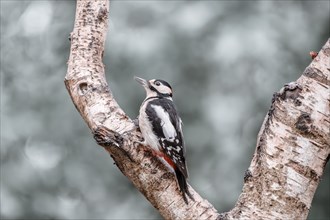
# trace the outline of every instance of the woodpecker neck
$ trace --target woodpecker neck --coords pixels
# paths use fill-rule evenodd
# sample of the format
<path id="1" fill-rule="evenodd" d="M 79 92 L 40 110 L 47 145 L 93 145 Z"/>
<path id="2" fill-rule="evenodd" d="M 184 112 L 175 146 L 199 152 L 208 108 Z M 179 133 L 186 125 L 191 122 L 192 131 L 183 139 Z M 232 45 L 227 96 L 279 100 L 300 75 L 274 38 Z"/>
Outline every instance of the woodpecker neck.
<path id="1" fill-rule="evenodd" d="M 156 96 L 151 96 L 147 97 L 144 101 L 145 102 L 152 99 L 161 99 L 165 98 L 168 99 L 172 101 L 172 97 L 169 95 L 165 96 L 165 95 L 160 96 L 158 95 Z"/>

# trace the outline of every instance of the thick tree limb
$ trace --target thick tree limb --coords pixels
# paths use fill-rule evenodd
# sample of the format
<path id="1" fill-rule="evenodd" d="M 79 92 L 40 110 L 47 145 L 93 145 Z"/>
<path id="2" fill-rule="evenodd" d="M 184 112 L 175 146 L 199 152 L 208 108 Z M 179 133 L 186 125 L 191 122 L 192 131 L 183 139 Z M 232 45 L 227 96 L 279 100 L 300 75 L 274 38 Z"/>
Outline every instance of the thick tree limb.
<path id="1" fill-rule="evenodd" d="M 81 115 L 92 131 L 97 142 L 108 151 L 124 175 L 128 177 L 165 219 L 202 219 L 235 218 L 247 219 L 256 218 L 272 218 L 289 219 L 307 216 L 314 193 L 322 175 L 326 163 L 329 158 L 329 66 L 328 62 L 330 50 L 330 45 L 329 41 L 296 83 L 292 83 L 284 87 L 280 92 L 275 94 L 271 108 L 265 120 L 258 136 L 258 142 L 256 151 L 250 167 L 247 172 L 242 193 L 234 209 L 227 213 L 219 214 L 210 203 L 199 195 L 190 187 L 195 200 L 185 204 L 179 191 L 173 174 L 157 159 L 152 156 L 148 148 L 139 144 L 141 140 L 141 134 L 135 127 L 132 121 L 119 106 L 113 97 L 105 78 L 104 67 L 102 61 L 108 21 L 109 2 L 105 0 L 78 0 L 77 5 L 74 29 L 71 35 L 71 48 L 67 74 L 65 78 L 65 83 L 74 104 Z"/>
<path id="2" fill-rule="evenodd" d="M 229 212 L 224 215 L 231 219 L 306 219 L 308 214 L 315 191 L 320 181 L 330 154 L 330 128 L 329 109 L 330 93 L 329 89 L 330 81 L 330 66 L 329 62 L 330 52 L 330 41 L 329 39 L 318 55 L 306 69 L 301 77 L 296 81 L 284 86 L 279 93 L 274 94 L 271 108 L 265 119 L 258 136 L 256 151 L 250 166 L 246 173 L 243 190 L 235 207 Z"/>

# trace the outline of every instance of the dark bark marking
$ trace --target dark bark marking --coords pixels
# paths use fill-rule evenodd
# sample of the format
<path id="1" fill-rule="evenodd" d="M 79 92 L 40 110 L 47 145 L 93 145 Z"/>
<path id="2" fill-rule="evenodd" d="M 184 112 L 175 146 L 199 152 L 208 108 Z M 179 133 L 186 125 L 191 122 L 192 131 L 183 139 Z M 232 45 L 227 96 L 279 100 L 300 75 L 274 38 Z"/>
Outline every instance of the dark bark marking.
<path id="1" fill-rule="evenodd" d="M 244 179 L 244 183 L 245 183 L 250 180 L 252 176 L 252 173 L 248 168 L 245 172 Z"/>
<path id="2" fill-rule="evenodd" d="M 317 68 L 313 67 L 307 67 L 303 73 L 304 76 L 308 77 L 317 81 L 323 84 L 327 85 L 329 84 L 329 80 L 328 80 L 326 75 L 322 73 L 322 71 Z"/>
<path id="3" fill-rule="evenodd" d="M 106 8 L 105 7 L 101 7 L 98 12 L 97 17 L 97 18 L 99 22 L 103 22 L 107 20 L 108 14 L 108 12 Z"/>
<path id="4" fill-rule="evenodd" d="M 296 123 L 295 124 L 295 128 L 299 130 L 302 134 L 309 134 L 311 131 L 311 126 L 312 120 L 309 113 L 303 112 L 298 118 Z"/>
<path id="5" fill-rule="evenodd" d="M 311 179 L 318 182 L 319 181 L 321 177 L 317 174 L 315 170 L 310 168 L 311 167 L 304 166 L 295 161 L 291 160 L 290 160 L 287 165 L 292 168 L 298 173 L 306 177 L 306 178 Z"/>
<path id="6" fill-rule="evenodd" d="M 173 173 L 168 172 L 164 173 L 161 177 L 161 179 L 168 179 L 172 178 L 173 175 L 171 174 Z"/>
<path id="7" fill-rule="evenodd" d="M 98 126 L 93 132 L 94 139 L 95 139 L 98 144 L 106 148 L 109 147 L 120 147 L 123 145 L 124 141 L 122 136 L 118 133 L 107 128 L 103 126 Z"/>
<path id="8" fill-rule="evenodd" d="M 79 94 L 81 95 L 85 95 L 88 89 L 88 84 L 85 82 L 83 82 L 79 84 Z"/>
<path id="9" fill-rule="evenodd" d="M 278 97 L 282 99 L 283 100 L 289 99 L 296 100 L 299 96 L 300 98 L 300 93 L 302 90 L 302 88 L 298 83 L 294 82 L 290 82 L 292 83 L 285 84 L 283 88 L 277 93 Z"/>
<path id="10" fill-rule="evenodd" d="M 306 205 L 305 203 L 301 202 L 299 198 L 291 197 L 286 197 L 287 202 L 290 204 L 296 204 L 294 205 L 298 208 L 296 209 L 301 211 L 301 213 L 306 212 L 306 210 L 310 210 L 309 209 Z"/>

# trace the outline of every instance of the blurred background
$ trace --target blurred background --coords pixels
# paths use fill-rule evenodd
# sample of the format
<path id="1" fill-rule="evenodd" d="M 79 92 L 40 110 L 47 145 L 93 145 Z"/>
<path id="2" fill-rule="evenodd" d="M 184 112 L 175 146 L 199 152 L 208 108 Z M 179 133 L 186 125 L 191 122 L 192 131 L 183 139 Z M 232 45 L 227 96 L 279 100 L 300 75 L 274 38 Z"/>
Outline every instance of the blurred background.
<path id="1" fill-rule="evenodd" d="M 174 90 L 174 99 L 183 119 L 191 186 L 215 206 L 219 212 L 229 211 L 235 204 L 242 188 L 244 172 L 249 166 L 255 148 L 257 133 L 270 106 L 272 95 L 286 83 L 296 80 L 311 61 L 309 51 L 319 51 L 329 37 L 329 1 L 258 1 L 254 2 L 234 1 L 113 1 L 111 5 L 109 29 L 104 60 L 109 84 L 118 102 L 130 117 L 135 118 L 145 95 L 143 89 L 133 79 L 134 75 L 149 79 L 160 78 L 170 82 Z M 76 110 L 66 90 L 63 82 L 66 72 L 70 46 L 68 38 L 74 23 L 75 1 L 11 1 L 1 0 L 1 219 L 149 219 L 161 218 L 158 213 L 117 168 L 105 150 L 96 144 L 89 130 Z M 328 165 L 313 201 L 309 219 L 330 219 L 330 170 Z"/>

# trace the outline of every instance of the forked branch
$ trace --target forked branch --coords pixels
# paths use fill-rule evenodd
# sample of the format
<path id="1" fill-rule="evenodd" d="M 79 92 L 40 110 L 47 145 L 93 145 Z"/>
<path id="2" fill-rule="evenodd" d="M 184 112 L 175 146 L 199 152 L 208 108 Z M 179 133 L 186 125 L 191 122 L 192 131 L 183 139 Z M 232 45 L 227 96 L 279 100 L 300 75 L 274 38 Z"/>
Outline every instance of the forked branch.
<path id="1" fill-rule="evenodd" d="M 299 217 L 306 217 L 316 188 L 319 182 L 329 155 L 329 143 L 327 126 L 329 126 L 329 73 L 328 63 L 330 47 L 328 42 L 297 82 L 286 86 L 274 96 L 272 106 L 259 133 L 256 151 L 250 167 L 245 178 L 245 182 L 242 193 L 234 209 L 227 213 L 219 214 L 211 204 L 190 187 L 191 192 L 195 200 L 185 204 L 177 187 L 174 176 L 146 147 L 139 144 L 142 138 L 140 133 L 132 121 L 117 104 L 105 79 L 105 73 L 102 61 L 108 23 L 109 2 L 105 0 L 78 0 L 77 5 L 74 29 L 70 36 L 71 42 L 71 47 L 65 84 L 75 106 L 91 130 L 98 143 L 108 151 L 121 171 L 150 202 L 160 213 L 166 219 L 188 219 L 249 218 L 256 217 L 269 218 L 274 217 L 282 219 Z"/>

